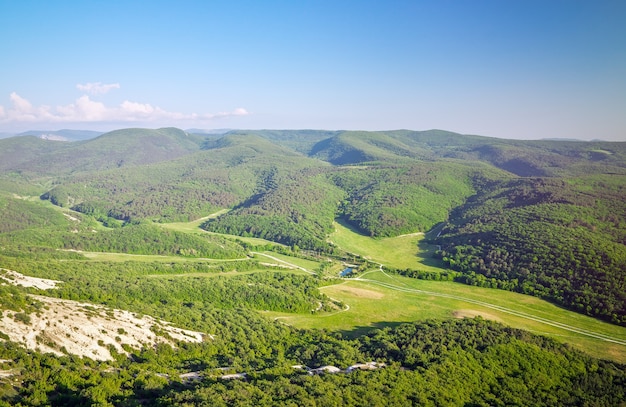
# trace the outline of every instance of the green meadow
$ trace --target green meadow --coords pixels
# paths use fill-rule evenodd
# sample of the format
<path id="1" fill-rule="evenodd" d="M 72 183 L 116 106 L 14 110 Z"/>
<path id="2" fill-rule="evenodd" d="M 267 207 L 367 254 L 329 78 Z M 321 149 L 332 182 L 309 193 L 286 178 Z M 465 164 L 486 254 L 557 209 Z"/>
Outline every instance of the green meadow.
<path id="1" fill-rule="evenodd" d="M 333 312 L 307 315 L 270 312 L 264 313 L 269 317 L 299 328 L 314 328 L 342 332 L 349 336 L 357 335 L 375 327 L 393 326 L 399 323 L 430 319 L 464 318 L 477 316 L 501 322 L 507 325 L 551 337 L 597 357 L 626 363 L 626 328 L 606 323 L 593 318 L 569 311 L 541 299 L 508 291 L 471 286 L 453 282 L 420 280 L 385 273 L 375 269 L 363 273 L 356 278 L 343 279 L 340 283 L 319 288 L 328 296 L 345 304 L 345 308 Z M 331 240 L 343 249 L 373 261 L 399 268 L 414 268 L 426 270 L 437 270 L 434 266 L 426 263 L 433 247 L 426 246 L 426 251 L 421 251 L 423 235 L 410 235 L 393 238 L 375 239 L 361 235 L 341 224 L 337 224 Z"/>
<path id="2" fill-rule="evenodd" d="M 208 262 L 213 263 L 230 262 L 242 260 L 243 259 L 220 259 L 220 260 L 205 258 L 186 257 L 170 255 L 144 255 L 123 253 L 105 252 L 90 252 L 82 251 L 81 254 L 88 259 L 96 261 L 117 262 L 137 261 L 140 262 L 164 262 L 171 263 L 194 262 Z"/>
<path id="3" fill-rule="evenodd" d="M 567 343 L 596 357 L 626 363 L 626 328 L 613 325 L 569 311 L 537 298 L 507 291 L 483 288 L 448 282 L 418 280 L 400 276 L 390 276 L 378 271 L 372 271 L 361 278 L 346 279 L 340 283 L 319 289 L 331 298 L 343 302 L 346 306 L 343 310 L 322 314 L 309 314 L 264 313 L 269 317 L 299 328 L 313 328 L 344 332 L 349 336 L 360 334 L 374 327 L 394 326 L 398 323 L 432 319 L 464 318 L 477 316 L 501 322 L 512 327 L 523 329 Z"/>
<path id="4" fill-rule="evenodd" d="M 373 238 L 360 234 L 342 222 L 334 222 L 335 231 L 328 239 L 345 251 L 383 265 L 399 269 L 418 269 L 428 271 L 440 271 L 441 269 L 435 266 L 437 262 L 431 258 L 432 253 L 436 250 L 435 246 L 423 243 L 424 237 L 423 233 L 408 234 L 389 238 Z"/>

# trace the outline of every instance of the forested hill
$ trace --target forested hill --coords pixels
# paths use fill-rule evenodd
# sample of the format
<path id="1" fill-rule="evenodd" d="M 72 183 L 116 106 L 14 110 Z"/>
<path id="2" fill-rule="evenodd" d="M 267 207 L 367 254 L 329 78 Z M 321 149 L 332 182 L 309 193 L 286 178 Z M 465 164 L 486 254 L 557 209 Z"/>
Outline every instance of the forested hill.
<path id="1" fill-rule="evenodd" d="M 86 141 L 69 142 L 50 140 L 44 140 L 30 136 L 0 140 L 0 155 L 2 159 L 1 169 L 8 171 L 19 171 L 40 176 L 56 176 L 83 171 L 100 171 L 108 169 L 167 161 L 199 150 L 202 139 L 174 128 L 156 130 L 140 129 L 127 129 L 114 131 Z"/>
<path id="2" fill-rule="evenodd" d="M 419 131 L 402 130 L 379 132 L 292 130 L 232 131 L 222 135 L 194 135 L 174 128 L 156 129 L 127 129 L 111 132 L 90 140 L 75 142 L 46 141 L 32 137 L 18 137 L 0 140 L 0 179 L 3 192 L 24 195 L 37 194 L 55 204 L 78 211 L 112 227 L 148 222 L 189 221 L 225 209 L 230 210 L 202 226 L 208 231 L 258 237 L 296 247 L 330 252 L 335 249 L 326 241 L 334 219 L 340 218 L 365 235 L 381 237 L 428 231 L 438 225 L 441 260 L 462 273 L 464 282 L 526 292 L 546 298 L 578 311 L 625 325 L 626 237 L 626 142 L 522 141 L 463 135 L 439 130 Z"/>
<path id="3" fill-rule="evenodd" d="M 26 171 L 51 175 L 75 172 L 80 170 L 95 171 L 122 166 L 164 162 L 208 148 L 235 137 L 239 140 L 260 138 L 289 150 L 338 165 L 380 162 L 387 163 L 410 163 L 416 161 L 456 160 L 486 163 L 520 176 L 563 176 L 593 172 L 626 174 L 626 143 L 621 142 L 540 140 L 534 141 L 511 140 L 465 135 L 439 130 L 417 131 L 402 130 L 379 132 L 308 130 L 235 130 L 222 134 L 194 134 L 173 128 L 155 129 L 125 129 L 113 131 L 89 140 L 72 142 L 45 140 L 31 136 L 20 136 L 0 140 L 0 169 L 7 171 Z"/>
<path id="4" fill-rule="evenodd" d="M 519 176 L 555 176 L 596 172 L 616 172 L 622 174 L 626 174 L 626 143 L 559 141 L 549 140 L 533 141 L 507 140 L 465 135 L 438 130 L 422 131 L 402 131 L 385 132 L 343 132 L 333 137 L 321 141 L 312 148 L 311 155 L 338 165 L 355 164 L 366 162 L 410 162 L 416 160 L 430 160 L 435 161 L 455 159 L 470 162 L 481 162 L 490 164 Z"/>

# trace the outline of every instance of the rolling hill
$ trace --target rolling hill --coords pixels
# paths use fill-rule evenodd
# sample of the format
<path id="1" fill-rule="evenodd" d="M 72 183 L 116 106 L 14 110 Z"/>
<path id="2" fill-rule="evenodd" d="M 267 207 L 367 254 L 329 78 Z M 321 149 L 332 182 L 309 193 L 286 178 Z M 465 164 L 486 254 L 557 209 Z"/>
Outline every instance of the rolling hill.
<path id="1" fill-rule="evenodd" d="M 508 405 L 620 405 L 626 402 L 624 369 L 626 312 L 626 143 L 506 140 L 456 134 L 440 130 L 374 132 L 298 130 L 231 131 L 210 135 L 168 129 L 121 129 L 85 141 L 63 142 L 24 136 L 0 140 L 0 388 L 0 405 L 215 405 L 255 403 L 259 405 L 373 404 Z M 390 256 L 407 256 L 403 271 L 386 264 Z M 55 290 L 19 285 L 24 281 L 55 282 Z M 342 370 L 342 374 L 309 375 L 307 366 L 327 371 Z M 287 323 L 306 319 L 316 324 L 299 329 Z M 183 332 L 197 339 L 187 343 L 172 333 Z M 341 239 L 332 239 L 338 224 L 342 225 Z M 349 267 L 353 277 L 338 277 Z M 75 317 L 81 324 L 63 322 Z"/>
<path id="2" fill-rule="evenodd" d="M 155 130 L 128 129 L 111 132 L 85 142 L 61 143 L 26 137 L 0 140 L 3 172 L 44 180 L 51 187 L 40 196 L 54 204 L 80 212 L 113 227 L 145 221 L 169 222 L 194 220 L 225 208 L 231 210 L 204 223 L 203 228 L 212 232 L 262 238 L 295 247 L 325 251 L 334 250 L 326 239 L 337 216 L 368 236 L 385 237 L 427 231 L 439 224 L 444 227 L 436 243 L 442 247 L 441 259 L 464 274 L 464 281 L 531 293 L 558 302 L 573 309 L 622 324 L 626 322 L 618 281 L 622 280 L 625 214 L 623 203 L 626 168 L 626 143 L 557 141 L 521 141 L 469 136 L 439 130 L 371 132 L 339 131 L 232 131 L 216 137 L 197 137 L 181 130 L 168 128 Z M 554 260 L 549 251 L 561 252 L 567 239 L 581 240 L 583 235 L 585 245 L 572 260 Z M 605 283 L 588 285 L 582 272 Z M 609 259 L 599 263 L 582 260 L 596 255 Z M 494 256 L 505 256 L 507 261 L 495 260 Z M 552 276 L 541 274 L 549 268 Z"/>

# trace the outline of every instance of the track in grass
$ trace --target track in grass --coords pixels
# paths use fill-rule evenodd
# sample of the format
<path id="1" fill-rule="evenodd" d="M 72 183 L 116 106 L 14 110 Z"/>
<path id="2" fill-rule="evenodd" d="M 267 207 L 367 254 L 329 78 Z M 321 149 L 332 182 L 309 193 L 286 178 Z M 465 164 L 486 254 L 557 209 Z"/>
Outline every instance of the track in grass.
<path id="1" fill-rule="evenodd" d="M 538 316 L 519 311 L 494 304 L 465 297 L 461 296 L 437 292 L 423 290 L 400 286 L 375 280 L 360 278 L 355 278 L 354 281 L 362 281 L 381 286 L 392 290 L 410 293 L 421 294 L 452 299 L 469 303 L 496 310 L 501 312 L 559 328 L 568 331 L 587 336 L 604 341 L 626 346 L 626 340 L 621 339 L 585 329 L 576 327 Z"/>

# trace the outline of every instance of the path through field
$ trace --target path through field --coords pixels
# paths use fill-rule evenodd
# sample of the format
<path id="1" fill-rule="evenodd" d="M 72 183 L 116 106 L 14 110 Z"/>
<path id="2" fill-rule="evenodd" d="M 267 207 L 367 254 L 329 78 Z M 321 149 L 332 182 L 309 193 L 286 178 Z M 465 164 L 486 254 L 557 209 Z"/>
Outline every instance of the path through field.
<path id="1" fill-rule="evenodd" d="M 350 279 L 356 281 L 360 281 L 381 286 L 393 290 L 408 293 L 413 293 L 452 299 L 466 302 L 505 313 L 562 329 L 568 331 L 591 337 L 597 339 L 626 346 L 626 340 L 614 337 L 582 328 L 576 327 L 542 317 L 483 301 L 456 295 L 432 291 L 428 291 L 366 278 L 361 277 Z M 388 274 L 384 273 L 387 277 L 392 278 Z"/>

